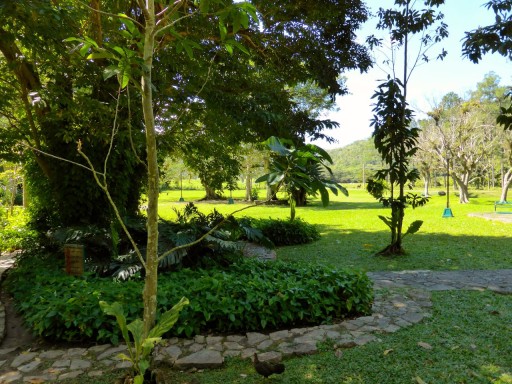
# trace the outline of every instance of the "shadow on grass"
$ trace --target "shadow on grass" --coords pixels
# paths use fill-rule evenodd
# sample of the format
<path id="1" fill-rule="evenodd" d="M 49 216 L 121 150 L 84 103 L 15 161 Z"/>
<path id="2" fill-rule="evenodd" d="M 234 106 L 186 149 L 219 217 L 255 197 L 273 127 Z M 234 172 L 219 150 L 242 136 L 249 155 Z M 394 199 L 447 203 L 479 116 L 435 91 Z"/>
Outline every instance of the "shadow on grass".
<path id="1" fill-rule="evenodd" d="M 341 210 L 374 209 L 383 209 L 382 204 L 376 201 L 366 202 L 357 202 L 335 201 L 331 201 L 328 207 L 324 207 L 320 202 L 309 203 L 306 207 L 311 210 L 323 210 L 336 211 Z M 300 210 L 301 206 L 296 209 Z"/>
<path id="2" fill-rule="evenodd" d="M 509 251 L 512 247 L 512 237 L 490 236 L 449 235 L 444 233 L 419 233 L 405 237 L 403 244 L 407 254 L 398 256 L 379 256 L 375 254 L 389 244 L 391 234 L 387 231 L 369 231 L 350 229 L 342 229 L 324 225 L 318 225 L 322 238 L 316 242 L 300 246 L 281 247 L 278 251 L 278 257 L 288 261 L 317 262 L 341 268 L 348 267 L 374 271 L 385 270 L 415 270 L 419 269 L 442 270 L 479 270 L 508 269 L 512 268 L 512 261 Z"/>

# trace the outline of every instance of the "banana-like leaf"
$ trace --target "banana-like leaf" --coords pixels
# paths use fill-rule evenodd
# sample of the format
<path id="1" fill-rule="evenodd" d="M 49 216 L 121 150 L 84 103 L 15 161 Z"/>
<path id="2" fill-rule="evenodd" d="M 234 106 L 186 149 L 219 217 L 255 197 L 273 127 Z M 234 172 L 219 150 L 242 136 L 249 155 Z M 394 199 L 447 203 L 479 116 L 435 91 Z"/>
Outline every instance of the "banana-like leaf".
<path id="1" fill-rule="evenodd" d="M 423 223 L 424 222 L 420 220 L 415 220 L 417 221 L 412 222 L 404 235 L 405 238 L 405 235 L 413 234 L 419 231 Z"/>
<path id="2" fill-rule="evenodd" d="M 124 313 L 122 305 L 118 302 L 115 302 L 110 305 L 104 301 L 99 302 L 100 307 L 104 313 L 108 315 L 115 316 L 123 337 L 127 344 L 129 345 L 129 340 L 128 330 Z"/>
<path id="3" fill-rule="evenodd" d="M 385 217 L 381 215 L 377 216 L 391 229 L 393 228 L 392 225 L 392 221 L 388 218 Z"/>
<path id="4" fill-rule="evenodd" d="M 177 320 L 178 320 L 179 314 L 184 307 L 189 304 L 189 300 L 183 296 L 180 301 L 168 311 L 164 313 L 160 316 L 159 320 L 155 327 L 150 330 L 148 337 L 151 338 L 160 337 L 172 328 Z"/>
<path id="5" fill-rule="evenodd" d="M 143 341 L 145 340 L 143 339 L 144 333 L 144 324 L 141 319 L 136 319 L 126 326 L 132 335 L 134 343 L 136 354 L 136 356 L 141 356 L 142 354 L 142 349 L 141 351 Z"/>

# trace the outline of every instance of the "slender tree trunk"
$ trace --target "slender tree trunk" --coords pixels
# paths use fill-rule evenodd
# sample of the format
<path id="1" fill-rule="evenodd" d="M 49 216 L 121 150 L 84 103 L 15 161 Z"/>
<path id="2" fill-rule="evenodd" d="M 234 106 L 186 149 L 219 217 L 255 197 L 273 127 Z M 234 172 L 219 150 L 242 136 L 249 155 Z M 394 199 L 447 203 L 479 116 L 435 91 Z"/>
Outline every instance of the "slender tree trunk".
<path id="1" fill-rule="evenodd" d="M 251 191 L 252 193 L 252 176 L 250 170 L 250 166 L 247 166 L 246 173 L 247 171 L 246 182 L 246 200 L 248 201 L 252 201 L 252 196 Z"/>
<path id="2" fill-rule="evenodd" d="M 158 262 L 158 209 L 159 179 L 157 157 L 156 134 L 152 95 L 152 65 L 155 42 L 155 15 L 154 0 L 146 0 L 146 7 L 144 11 L 145 20 L 144 43 L 144 50 L 143 57 L 144 63 L 142 79 L 142 104 L 144 119 L 146 136 L 147 156 L 148 178 L 148 193 L 147 226 L 148 234 L 145 267 L 146 276 L 143 293 L 144 313 L 143 317 L 144 325 L 144 338 L 148 335 L 155 322 L 157 306 Z"/>
<path id="3" fill-rule="evenodd" d="M 429 190 L 430 178 L 431 180 L 430 174 L 426 174 L 425 176 L 424 174 L 424 196 L 427 197 L 429 196 Z"/>

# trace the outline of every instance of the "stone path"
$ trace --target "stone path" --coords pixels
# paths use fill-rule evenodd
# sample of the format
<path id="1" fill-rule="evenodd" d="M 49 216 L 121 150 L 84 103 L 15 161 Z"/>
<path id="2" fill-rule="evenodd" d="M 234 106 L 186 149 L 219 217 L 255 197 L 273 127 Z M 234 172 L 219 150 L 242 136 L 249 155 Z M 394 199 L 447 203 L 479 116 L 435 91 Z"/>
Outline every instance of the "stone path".
<path id="1" fill-rule="evenodd" d="M 179 369 L 203 369 L 221 366 L 226 356 L 238 356 L 242 358 L 251 358 L 256 351 L 262 361 L 279 361 L 284 357 L 317 353 L 317 343 L 328 339 L 332 340 L 336 349 L 349 348 L 377 340 L 383 334 L 396 332 L 400 329 L 417 323 L 430 316 L 431 300 L 431 291 L 462 289 L 492 290 L 504 294 L 512 294 L 512 269 L 498 271 L 463 271 L 443 272 L 421 271 L 386 272 L 374 272 L 369 274 L 375 285 L 375 298 L 372 315 L 346 321 L 333 325 L 327 325 L 278 331 L 267 334 L 251 332 L 241 335 L 219 336 L 197 336 L 192 339 L 181 339 L 175 338 L 164 341 L 154 352 L 154 362 L 160 366 L 172 366 Z M 19 354 L 12 354 L 17 348 L 0 349 L 0 383 L 44 383 L 83 376 L 100 377 L 107 371 L 127 369 L 130 365 L 116 357 L 121 352 L 126 351 L 126 345 L 113 346 L 107 344 L 84 348 L 19 351 Z M 0 260 L 0 273 L 10 265 L 8 261 Z M 0 326 L 4 327 L 3 306 L 0 310 Z"/>

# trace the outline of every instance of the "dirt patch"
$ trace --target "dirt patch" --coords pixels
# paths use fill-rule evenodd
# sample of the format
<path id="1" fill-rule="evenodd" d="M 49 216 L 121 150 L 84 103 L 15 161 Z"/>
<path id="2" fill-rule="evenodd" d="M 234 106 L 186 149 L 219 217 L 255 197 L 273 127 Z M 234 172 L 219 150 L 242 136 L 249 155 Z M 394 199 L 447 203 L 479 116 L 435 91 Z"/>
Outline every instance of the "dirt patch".
<path id="1" fill-rule="evenodd" d="M 491 212 L 487 213 L 472 213 L 468 214 L 468 216 L 473 217 L 478 217 L 483 218 L 489 220 L 499 221 L 507 223 L 512 223 L 512 212 Z"/>

